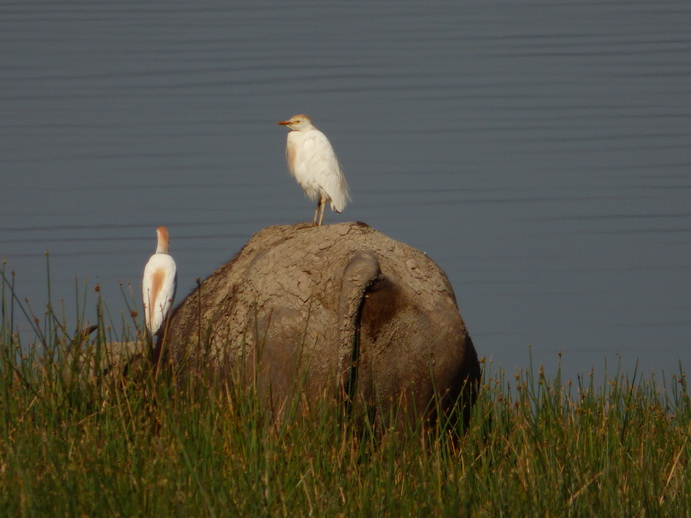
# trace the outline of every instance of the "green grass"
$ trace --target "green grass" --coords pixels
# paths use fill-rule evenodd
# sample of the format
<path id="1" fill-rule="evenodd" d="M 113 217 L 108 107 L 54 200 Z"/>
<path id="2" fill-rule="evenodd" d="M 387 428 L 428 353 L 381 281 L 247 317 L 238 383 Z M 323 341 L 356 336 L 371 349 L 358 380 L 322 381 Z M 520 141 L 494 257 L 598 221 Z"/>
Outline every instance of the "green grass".
<path id="1" fill-rule="evenodd" d="M 486 364 L 482 389 L 467 431 L 455 439 L 435 430 L 405 430 L 396 434 L 355 427 L 343 417 L 342 409 L 326 401 L 292 413 L 280 423 L 273 422 L 250 389 L 221 389 L 213 379 L 193 375 L 182 390 L 170 373 L 146 374 L 127 380 L 115 369 L 103 373 L 111 358 L 112 324 L 104 324 L 101 310 L 97 330 L 85 339 L 69 335 L 50 308 L 38 319 L 13 294 L 10 281 L 5 277 L 0 352 L 0 516 L 538 516 L 688 516 L 691 508 L 690 452 L 691 411 L 684 373 L 664 382 L 617 375 L 609 379 L 565 383 L 529 369 L 511 377 Z M 33 327 L 36 340 L 24 345 L 13 331 L 18 315 Z"/>

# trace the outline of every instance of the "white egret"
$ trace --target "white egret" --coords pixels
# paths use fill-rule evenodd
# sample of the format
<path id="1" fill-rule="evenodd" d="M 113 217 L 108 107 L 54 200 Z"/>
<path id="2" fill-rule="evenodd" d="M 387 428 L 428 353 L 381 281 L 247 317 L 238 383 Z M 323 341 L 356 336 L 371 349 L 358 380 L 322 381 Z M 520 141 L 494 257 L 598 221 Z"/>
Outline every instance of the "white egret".
<path id="1" fill-rule="evenodd" d="M 142 291 L 146 325 L 152 335 L 155 335 L 164 322 L 172 306 L 175 295 L 177 282 L 176 263 L 168 253 L 169 239 L 167 228 L 161 225 L 157 230 L 157 236 L 158 240 L 156 252 L 149 260 L 144 270 Z"/>
<path id="2" fill-rule="evenodd" d="M 289 170 L 310 200 L 317 202 L 314 218 L 314 224 L 322 225 L 326 201 L 330 201 L 332 211 L 339 213 L 346 207 L 347 202 L 350 198 L 347 184 L 337 157 L 330 142 L 324 134 L 315 127 L 309 116 L 298 114 L 287 120 L 276 123 L 286 126 L 291 130 L 287 136 L 286 156 Z"/>

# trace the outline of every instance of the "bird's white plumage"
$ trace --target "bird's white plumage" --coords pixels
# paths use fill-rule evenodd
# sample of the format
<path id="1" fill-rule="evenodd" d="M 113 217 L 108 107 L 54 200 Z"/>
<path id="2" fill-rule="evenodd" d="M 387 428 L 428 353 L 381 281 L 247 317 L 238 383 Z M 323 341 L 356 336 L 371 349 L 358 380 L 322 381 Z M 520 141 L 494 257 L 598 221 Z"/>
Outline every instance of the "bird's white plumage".
<path id="1" fill-rule="evenodd" d="M 321 207 L 321 215 L 318 224 L 322 224 L 324 204 L 328 200 L 333 211 L 340 213 L 346 206 L 350 198 L 346 181 L 340 164 L 331 144 L 326 136 L 314 126 L 310 118 L 305 115 L 296 115 L 288 120 L 277 123 L 286 126 L 291 130 L 287 137 L 286 153 L 289 170 L 309 199 L 318 203 L 315 215 L 315 223 L 317 223 L 317 213 Z"/>
<path id="2" fill-rule="evenodd" d="M 168 253 L 168 233 L 165 227 L 157 228 L 158 242 L 156 253 L 152 255 L 145 268 L 142 287 L 142 291 L 145 317 L 145 323 L 151 334 L 155 334 L 160 329 L 172 306 L 176 291 L 177 280 L 176 263 Z"/>

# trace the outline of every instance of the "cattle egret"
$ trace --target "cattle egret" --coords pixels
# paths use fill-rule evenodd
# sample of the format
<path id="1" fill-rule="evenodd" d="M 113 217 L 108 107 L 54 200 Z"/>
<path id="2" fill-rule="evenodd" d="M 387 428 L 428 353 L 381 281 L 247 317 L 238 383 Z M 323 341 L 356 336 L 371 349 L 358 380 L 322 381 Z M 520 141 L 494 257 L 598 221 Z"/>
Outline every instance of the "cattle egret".
<path id="1" fill-rule="evenodd" d="M 314 218 L 315 225 L 322 225 L 326 201 L 330 201 L 331 209 L 337 213 L 341 213 L 350 198 L 347 184 L 340 165 L 332 146 L 326 136 L 314 126 L 310 118 L 305 115 L 295 115 L 291 119 L 276 123 L 287 127 L 291 130 L 287 136 L 286 156 L 289 170 L 310 200 L 317 202 Z"/>
<path id="2" fill-rule="evenodd" d="M 152 255 L 145 268 L 144 273 L 142 291 L 146 325 L 152 335 L 155 335 L 162 325 L 172 306 L 175 295 L 177 282 L 176 263 L 168 253 L 169 238 L 167 228 L 162 226 L 157 228 L 157 236 L 158 240 L 156 253 Z"/>

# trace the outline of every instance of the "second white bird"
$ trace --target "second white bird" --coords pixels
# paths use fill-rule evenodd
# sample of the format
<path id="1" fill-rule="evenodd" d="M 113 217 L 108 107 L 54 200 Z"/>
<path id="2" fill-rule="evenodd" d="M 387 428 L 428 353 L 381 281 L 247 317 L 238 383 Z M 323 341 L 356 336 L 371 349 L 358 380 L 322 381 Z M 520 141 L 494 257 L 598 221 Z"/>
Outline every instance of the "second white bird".
<path id="1" fill-rule="evenodd" d="M 145 268 L 142 287 L 143 300 L 145 315 L 145 323 L 151 334 L 155 335 L 164 322 L 172 306 L 175 296 L 177 280 L 176 263 L 168 253 L 169 239 L 167 228 L 162 226 L 157 228 L 157 246 L 156 253 L 152 255 Z"/>
<path id="2" fill-rule="evenodd" d="M 333 211 L 338 213 L 342 212 L 350 198 L 347 184 L 338 159 L 331 144 L 325 135 L 314 126 L 309 116 L 299 114 L 277 124 L 286 126 L 292 131 L 288 132 L 286 154 L 289 170 L 310 200 L 317 202 L 314 217 L 314 223 L 318 225 L 322 224 L 326 202 L 329 201 Z"/>

